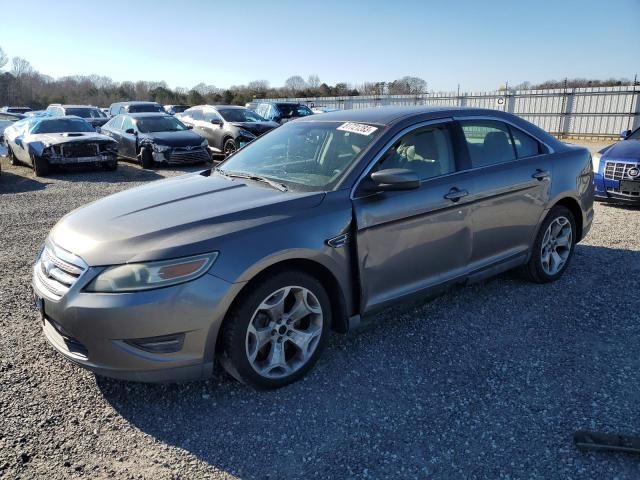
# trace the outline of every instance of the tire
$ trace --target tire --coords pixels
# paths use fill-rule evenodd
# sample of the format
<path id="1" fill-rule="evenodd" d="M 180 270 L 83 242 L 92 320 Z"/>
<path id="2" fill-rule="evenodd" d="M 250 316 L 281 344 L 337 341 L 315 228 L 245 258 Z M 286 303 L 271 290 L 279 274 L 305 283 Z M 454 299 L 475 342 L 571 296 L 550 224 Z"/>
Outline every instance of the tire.
<path id="1" fill-rule="evenodd" d="M 117 170 L 118 165 L 117 160 L 112 160 L 114 161 L 110 161 L 102 163 L 102 168 L 107 171 L 113 171 Z"/>
<path id="2" fill-rule="evenodd" d="M 152 153 L 150 149 L 146 147 L 143 147 L 140 152 L 140 163 L 143 169 L 150 169 L 153 167 L 154 163 Z"/>
<path id="3" fill-rule="evenodd" d="M 265 281 L 255 285 L 240 299 L 228 314 L 221 331 L 222 350 L 220 361 L 227 372 L 242 383 L 257 389 L 273 389 L 282 387 L 303 377 L 317 361 L 328 338 L 331 322 L 331 311 L 329 297 L 321 283 L 313 277 L 303 272 L 289 271 L 276 274 Z M 299 308 L 299 318 L 293 321 L 287 317 L 295 308 Z M 278 313 L 278 304 L 283 306 L 284 315 Z M 276 356 L 274 352 L 282 352 L 283 357 Z M 272 304 L 272 308 L 265 308 L 267 304 Z"/>
<path id="4" fill-rule="evenodd" d="M 32 156 L 32 161 L 34 172 L 37 177 L 43 177 L 49 175 L 50 166 L 48 160 L 44 158 Z"/>
<path id="5" fill-rule="evenodd" d="M 225 158 L 236 152 L 238 148 L 236 143 L 233 139 L 229 138 L 224 143 L 223 148 L 223 152 L 225 156 Z"/>
<path id="6" fill-rule="evenodd" d="M 575 219 L 570 210 L 563 206 L 558 205 L 553 207 L 543 221 L 534 243 L 531 257 L 524 268 L 524 273 L 528 280 L 537 283 L 549 283 L 558 280 L 562 275 L 569 265 L 575 250 L 577 229 Z"/>

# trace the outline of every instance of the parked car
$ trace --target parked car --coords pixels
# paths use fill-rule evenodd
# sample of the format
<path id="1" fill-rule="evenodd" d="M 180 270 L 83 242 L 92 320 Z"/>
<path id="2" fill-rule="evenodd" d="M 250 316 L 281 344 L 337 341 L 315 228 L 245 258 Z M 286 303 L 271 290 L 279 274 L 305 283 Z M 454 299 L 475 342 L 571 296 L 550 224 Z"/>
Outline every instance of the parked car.
<path id="1" fill-rule="evenodd" d="M 164 109 L 158 102 L 138 101 L 129 101 L 125 102 L 119 102 L 111 104 L 109 111 L 109 118 L 119 114 L 128 113 L 165 113 Z"/>
<path id="2" fill-rule="evenodd" d="M 250 101 L 252 102 L 248 102 L 245 104 L 245 108 L 247 108 L 250 110 L 255 111 L 259 103 L 258 101 Z"/>
<path id="3" fill-rule="evenodd" d="M 0 107 L 0 112 L 7 113 L 24 114 L 31 111 L 32 109 L 28 107 L 9 106 L 5 106 L 1 108 Z"/>
<path id="4" fill-rule="evenodd" d="M 192 131 L 178 119 L 166 113 L 139 113 L 117 115 L 101 128 L 102 133 L 118 141 L 118 152 L 120 156 L 137 161 L 145 168 L 151 168 L 157 164 L 181 164 L 207 162 L 211 159 L 208 150 L 207 142 L 203 137 Z"/>
<path id="5" fill-rule="evenodd" d="M 193 127 L 194 131 L 207 139 L 210 149 L 214 153 L 222 154 L 228 156 L 263 134 L 279 126 L 276 122 L 267 121 L 256 113 L 244 107 L 236 106 L 218 106 L 205 105 L 190 108 L 178 116 L 186 124 Z"/>
<path id="6" fill-rule="evenodd" d="M 609 146 L 601 150 L 593 156 L 593 167 L 595 174 L 595 199 L 599 201 L 635 205 L 640 205 L 640 127 L 633 131 L 629 130 L 622 132 L 621 137 L 622 141 Z"/>
<path id="7" fill-rule="evenodd" d="M 173 115 L 184 112 L 186 110 L 192 107 L 189 105 L 165 105 L 164 108 L 165 111 L 170 114 Z"/>
<path id="8" fill-rule="evenodd" d="M 35 111 L 30 111 L 23 114 L 25 118 L 31 117 L 35 117 L 52 116 L 52 114 L 51 113 L 46 111 L 47 110 L 37 110 Z"/>
<path id="9" fill-rule="evenodd" d="M 52 104 L 47 107 L 46 112 L 53 116 L 76 116 L 84 119 L 95 128 L 101 127 L 103 125 L 108 121 L 108 117 L 97 107 L 86 105 L 72 105 Z"/>
<path id="10" fill-rule="evenodd" d="M 215 169 L 167 179 L 98 200 L 65 216 L 51 231 L 35 264 L 33 282 L 47 340 L 69 360 L 103 375 L 140 381 L 172 381 L 210 376 L 217 358 L 236 379 L 258 388 L 278 388 L 302 377 L 315 364 L 333 329 L 345 333 L 382 307 L 420 295 L 428 295 L 450 285 L 479 280 L 519 266 L 532 282 L 552 282 L 564 275 L 578 242 L 589 232 L 593 217 L 593 174 L 590 153 L 584 148 L 566 145 L 532 124 L 506 112 L 466 108 L 391 107 L 334 112 L 290 122 L 249 144 Z"/>
<path id="11" fill-rule="evenodd" d="M 102 166 L 105 170 L 115 170 L 117 166 L 117 144 L 110 138 L 95 132 L 92 126 L 82 118 L 71 116 L 64 117 L 33 117 L 18 121 L 5 130 L 5 139 L 8 149 L 8 155 L 12 164 L 23 163 L 31 165 L 37 176 L 46 176 L 53 165 L 94 164 Z"/>
<path id="12" fill-rule="evenodd" d="M 255 112 L 266 119 L 272 121 L 282 124 L 295 119 L 308 116 L 313 114 L 312 110 L 306 105 L 294 102 L 261 102 L 255 107 Z"/>
<path id="13" fill-rule="evenodd" d="M 2 112 L 0 115 L 0 142 L 2 142 L 4 138 L 4 130 L 11 125 L 16 122 L 24 118 L 24 116 L 20 114 L 6 113 Z"/>
<path id="14" fill-rule="evenodd" d="M 330 112 L 339 111 L 339 109 L 331 107 L 321 106 L 313 106 L 311 109 L 314 114 L 328 113 Z"/>

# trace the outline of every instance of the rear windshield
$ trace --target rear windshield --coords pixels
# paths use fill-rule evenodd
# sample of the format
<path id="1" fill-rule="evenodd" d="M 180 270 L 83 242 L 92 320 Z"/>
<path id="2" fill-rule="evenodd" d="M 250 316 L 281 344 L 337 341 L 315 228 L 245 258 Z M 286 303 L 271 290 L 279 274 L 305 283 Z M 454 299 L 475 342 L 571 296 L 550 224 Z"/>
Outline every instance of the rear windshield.
<path id="1" fill-rule="evenodd" d="M 137 119 L 137 125 L 140 132 L 144 133 L 161 132 L 180 131 L 187 130 L 187 128 L 184 124 L 174 117 L 167 116 L 165 117 L 157 117 L 144 118 Z"/>
<path id="2" fill-rule="evenodd" d="M 29 112 L 33 109 L 26 107 L 10 107 L 5 110 L 9 113 L 24 113 Z"/>
<path id="3" fill-rule="evenodd" d="M 65 111 L 67 115 L 76 116 L 83 118 L 105 118 L 105 116 L 99 109 L 95 108 L 88 108 L 84 107 L 80 108 L 72 107 L 74 108 L 66 108 Z"/>
<path id="4" fill-rule="evenodd" d="M 32 129 L 30 134 L 58 133 L 77 132 L 94 132 L 95 130 L 90 124 L 83 120 L 79 119 L 57 119 L 53 120 L 39 120 Z"/>
<path id="5" fill-rule="evenodd" d="M 163 108 L 159 105 L 149 104 L 140 104 L 136 105 L 130 105 L 127 110 L 130 113 L 139 113 L 160 112 L 164 112 Z"/>
<path id="6" fill-rule="evenodd" d="M 265 119 L 256 113 L 248 109 L 237 108 L 239 109 L 218 109 L 218 113 L 228 122 L 262 122 L 266 121 Z"/>

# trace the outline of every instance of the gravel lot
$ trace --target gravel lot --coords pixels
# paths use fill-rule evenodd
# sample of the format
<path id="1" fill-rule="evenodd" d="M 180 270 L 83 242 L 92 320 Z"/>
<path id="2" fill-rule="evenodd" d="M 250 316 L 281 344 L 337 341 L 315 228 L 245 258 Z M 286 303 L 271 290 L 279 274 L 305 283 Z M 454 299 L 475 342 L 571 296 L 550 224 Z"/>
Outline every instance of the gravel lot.
<path id="1" fill-rule="evenodd" d="M 318 365 L 305 380 L 276 392 L 254 392 L 221 373 L 210 381 L 176 385 L 144 385 L 101 379 L 70 364 L 45 343 L 31 299 L 30 270 L 37 249 L 58 218 L 84 203 L 139 184 L 191 169 L 147 171 L 123 162 L 117 172 L 87 171 L 56 174 L 46 179 L 36 179 L 27 167 L 13 167 L 2 157 L 0 191 L 0 477 L 7 478 L 274 478 L 608 478 L 640 478 L 638 457 L 621 454 L 583 454 L 574 448 L 571 435 L 577 428 L 640 434 L 640 300 L 640 210 L 597 205 L 595 225 L 587 239 L 578 246 L 572 266 L 559 283 L 542 286 L 529 284 L 510 273 L 485 283 L 451 291 L 430 302 L 406 305 L 384 312 L 376 325 L 357 335 L 334 335 Z"/>

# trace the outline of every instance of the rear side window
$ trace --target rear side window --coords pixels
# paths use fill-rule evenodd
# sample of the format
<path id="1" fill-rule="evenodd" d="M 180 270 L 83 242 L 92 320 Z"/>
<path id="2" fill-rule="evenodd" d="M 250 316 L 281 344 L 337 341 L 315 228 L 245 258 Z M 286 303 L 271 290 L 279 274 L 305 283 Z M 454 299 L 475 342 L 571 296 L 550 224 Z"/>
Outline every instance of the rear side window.
<path id="1" fill-rule="evenodd" d="M 450 133 L 448 125 L 438 125 L 417 129 L 398 140 L 385 154 L 378 165 L 378 169 L 400 168 L 412 170 L 423 180 L 455 172 L 455 162 Z"/>
<path id="2" fill-rule="evenodd" d="M 203 120 L 203 116 L 202 109 L 195 108 L 197 109 L 190 109 L 185 112 L 186 115 L 192 119 L 196 121 L 200 121 Z"/>
<path id="3" fill-rule="evenodd" d="M 512 135 L 518 159 L 519 158 L 534 156 L 543 153 L 543 149 L 539 142 L 519 129 L 509 126 L 509 129 Z"/>

